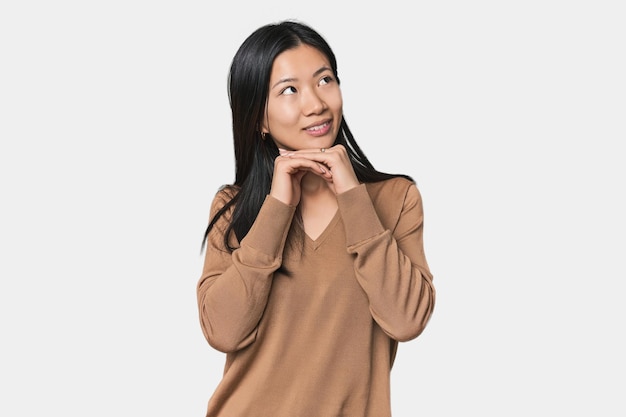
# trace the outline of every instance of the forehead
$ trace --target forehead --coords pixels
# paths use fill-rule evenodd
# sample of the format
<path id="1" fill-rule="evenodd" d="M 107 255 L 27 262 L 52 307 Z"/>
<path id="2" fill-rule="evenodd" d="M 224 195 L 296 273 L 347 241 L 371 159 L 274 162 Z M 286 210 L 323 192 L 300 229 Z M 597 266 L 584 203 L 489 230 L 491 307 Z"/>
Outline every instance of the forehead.
<path id="1" fill-rule="evenodd" d="M 322 52 L 315 48 L 308 45 L 300 45 L 296 47 L 285 51 L 279 54 L 275 59 L 272 68 L 271 79 L 287 77 L 294 78 L 310 75 L 324 66 L 330 68 L 330 63 L 328 59 Z"/>

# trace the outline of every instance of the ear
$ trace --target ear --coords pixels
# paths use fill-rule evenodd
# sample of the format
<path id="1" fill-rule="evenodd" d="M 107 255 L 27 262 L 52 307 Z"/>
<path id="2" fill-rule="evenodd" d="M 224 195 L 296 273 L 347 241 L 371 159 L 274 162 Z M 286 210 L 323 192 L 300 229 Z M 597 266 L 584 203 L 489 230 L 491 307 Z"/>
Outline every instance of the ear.
<path id="1" fill-rule="evenodd" d="M 261 133 L 268 134 L 269 132 L 268 123 L 267 125 L 267 121 L 264 117 L 264 120 L 261 122 L 260 129 L 259 129 Z"/>

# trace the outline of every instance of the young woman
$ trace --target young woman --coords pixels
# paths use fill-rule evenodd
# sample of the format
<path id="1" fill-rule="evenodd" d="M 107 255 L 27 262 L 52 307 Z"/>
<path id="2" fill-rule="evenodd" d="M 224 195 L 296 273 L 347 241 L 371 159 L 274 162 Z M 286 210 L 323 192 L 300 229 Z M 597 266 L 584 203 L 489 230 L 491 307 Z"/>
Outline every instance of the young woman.
<path id="1" fill-rule="evenodd" d="M 435 291 L 423 247 L 423 209 L 420 193 L 410 176 L 377 172 L 357 144 L 342 114 L 342 100 L 335 55 L 325 40 L 310 27 L 292 20 L 260 27 L 242 43 L 231 64 L 229 86 L 236 165 L 235 183 L 221 188 L 214 198 L 205 235 L 206 258 L 197 289 L 200 323 L 209 345 L 227 354 L 223 377 L 208 403 L 207 417 L 390 417 L 390 374 L 398 343 L 416 338 L 424 329 L 434 309 Z"/>

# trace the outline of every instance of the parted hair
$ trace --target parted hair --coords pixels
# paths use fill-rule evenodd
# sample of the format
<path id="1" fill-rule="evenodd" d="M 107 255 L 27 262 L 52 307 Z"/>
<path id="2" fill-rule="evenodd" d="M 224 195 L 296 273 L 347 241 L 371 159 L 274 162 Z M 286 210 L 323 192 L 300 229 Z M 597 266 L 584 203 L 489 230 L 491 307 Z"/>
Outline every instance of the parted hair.
<path id="1" fill-rule="evenodd" d="M 235 158 L 235 179 L 234 184 L 223 186 L 231 189 L 232 198 L 221 207 L 210 220 L 203 237 L 202 248 L 205 245 L 208 235 L 218 219 L 222 216 L 234 205 L 231 219 L 224 235 L 224 245 L 230 251 L 234 250 L 229 241 L 229 237 L 233 232 L 238 241 L 242 240 L 251 228 L 271 187 L 275 159 L 279 154 L 278 148 L 268 133 L 264 139 L 261 134 L 261 126 L 266 108 L 271 71 L 274 61 L 279 54 L 304 44 L 315 48 L 327 57 L 336 80 L 340 83 L 335 55 L 328 43 L 319 33 L 304 23 L 292 20 L 287 20 L 276 23 L 268 24 L 257 29 L 245 39 L 237 51 L 232 61 L 228 77 L 228 96 L 232 114 L 232 127 Z M 392 174 L 381 172 L 375 169 L 358 145 L 343 116 L 334 144 L 342 144 L 346 149 L 358 180 L 362 183 L 376 182 L 400 176 L 412 180 L 409 176 L 402 174 Z"/>

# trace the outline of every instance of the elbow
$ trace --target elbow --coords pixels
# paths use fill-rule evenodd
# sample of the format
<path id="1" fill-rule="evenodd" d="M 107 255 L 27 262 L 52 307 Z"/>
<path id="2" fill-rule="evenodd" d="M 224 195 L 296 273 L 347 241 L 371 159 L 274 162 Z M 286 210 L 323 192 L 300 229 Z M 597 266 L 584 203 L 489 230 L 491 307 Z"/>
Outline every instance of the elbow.
<path id="1" fill-rule="evenodd" d="M 204 331 L 205 337 L 209 345 L 214 349 L 220 352 L 225 353 L 230 353 L 235 351 L 237 346 L 236 341 L 232 339 L 221 337 L 211 332 Z"/>
<path id="2" fill-rule="evenodd" d="M 210 346 L 214 349 L 220 352 L 228 354 L 234 352 L 238 349 L 238 344 L 234 340 L 230 340 L 222 339 L 214 337 L 206 337 L 207 341 Z"/>
<path id="3" fill-rule="evenodd" d="M 406 311 L 394 320 L 390 322 L 385 326 L 381 326 L 391 338 L 399 342 L 406 342 L 415 339 L 423 333 L 431 318 L 434 310 L 435 300 L 434 291 L 426 291 L 421 301 L 410 313 Z"/>
<path id="4" fill-rule="evenodd" d="M 415 339 L 422 334 L 426 327 L 428 320 L 427 318 L 426 321 L 421 321 L 408 323 L 403 326 L 399 326 L 392 332 L 388 332 L 388 335 L 393 339 L 399 342 L 407 342 Z"/>
<path id="5" fill-rule="evenodd" d="M 201 325 L 205 338 L 210 346 L 216 350 L 225 353 L 231 353 L 239 350 L 251 344 L 256 338 L 256 330 L 252 331 L 246 336 L 237 335 L 232 329 L 219 329 L 207 319 L 201 319 Z"/>
<path id="6" fill-rule="evenodd" d="M 407 318 L 402 320 L 398 319 L 389 321 L 374 317 L 379 326 L 390 338 L 399 342 L 406 342 L 417 338 L 425 329 L 429 319 L 429 316 L 422 319 L 412 318 Z"/>
<path id="7" fill-rule="evenodd" d="M 421 320 L 409 322 L 402 326 L 398 326 L 393 329 L 393 331 L 387 333 L 391 338 L 399 342 L 406 342 L 415 339 L 422 334 L 426 327 L 430 318 L 430 315 Z"/>
<path id="8" fill-rule="evenodd" d="M 400 302 L 396 311 L 397 315 L 387 328 L 392 330 L 386 332 L 390 337 L 399 342 L 406 342 L 415 339 L 423 333 L 431 318 L 435 307 L 436 291 L 433 282 L 433 277 L 428 269 L 418 268 L 421 279 L 416 281 L 417 285 L 411 296 Z"/>

